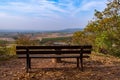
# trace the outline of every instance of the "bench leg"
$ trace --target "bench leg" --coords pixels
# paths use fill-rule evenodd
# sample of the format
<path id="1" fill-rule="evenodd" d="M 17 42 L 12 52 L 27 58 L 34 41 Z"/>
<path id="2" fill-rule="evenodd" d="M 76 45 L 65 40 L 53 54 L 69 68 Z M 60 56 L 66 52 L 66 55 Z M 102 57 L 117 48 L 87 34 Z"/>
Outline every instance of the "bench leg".
<path id="1" fill-rule="evenodd" d="M 27 58 L 26 61 L 26 71 L 28 74 L 29 70 L 30 68 L 31 70 L 31 58 Z"/>
<path id="2" fill-rule="evenodd" d="M 77 68 L 79 68 L 79 58 L 77 58 Z"/>
<path id="3" fill-rule="evenodd" d="M 26 58 L 26 70 L 27 74 L 29 71 L 29 60 L 30 59 Z"/>
<path id="4" fill-rule="evenodd" d="M 29 58 L 29 69 L 31 69 L 31 58 Z"/>
<path id="5" fill-rule="evenodd" d="M 83 71 L 83 58 L 80 58 L 81 66 L 81 71 Z"/>

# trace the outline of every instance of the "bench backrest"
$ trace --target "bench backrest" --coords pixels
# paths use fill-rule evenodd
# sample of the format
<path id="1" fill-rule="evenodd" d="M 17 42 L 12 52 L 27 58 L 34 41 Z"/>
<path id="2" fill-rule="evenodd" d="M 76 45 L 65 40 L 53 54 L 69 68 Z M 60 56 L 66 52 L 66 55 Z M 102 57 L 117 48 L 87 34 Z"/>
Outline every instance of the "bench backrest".
<path id="1" fill-rule="evenodd" d="M 19 56 L 17 57 L 21 57 L 18 55 L 32 54 L 36 55 L 39 54 L 90 54 L 92 49 L 92 46 L 91 45 L 77 46 L 71 46 L 67 45 L 69 46 L 16 46 L 16 54 Z"/>

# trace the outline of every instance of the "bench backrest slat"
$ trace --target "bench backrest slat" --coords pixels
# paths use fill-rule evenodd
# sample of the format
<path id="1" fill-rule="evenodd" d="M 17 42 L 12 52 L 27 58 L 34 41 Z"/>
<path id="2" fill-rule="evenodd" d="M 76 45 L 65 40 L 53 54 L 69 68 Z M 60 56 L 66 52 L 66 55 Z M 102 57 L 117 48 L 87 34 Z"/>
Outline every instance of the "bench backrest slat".
<path id="1" fill-rule="evenodd" d="M 29 54 L 62 54 L 60 53 L 64 54 L 68 54 L 66 53 L 70 54 L 68 53 L 80 54 L 80 50 L 78 51 L 79 50 L 75 51 L 29 51 Z M 17 54 L 26 54 L 26 51 L 16 51 Z M 83 53 L 88 54 L 92 53 L 91 52 L 90 50 L 83 50 Z"/>
<path id="2" fill-rule="evenodd" d="M 83 46 L 16 46 L 16 48 L 17 50 L 22 49 L 28 49 L 26 48 L 31 49 L 82 49 L 80 48 L 88 49 L 93 47 L 90 45 L 85 45 Z"/>
<path id="3" fill-rule="evenodd" d="M 62 54 L 60 53 L 64 54 L 71 53 L 80 54 L 80 51 L 29 51 L 29 54 Z M 17 51 L 17 54 L 26 54 L 26 51 Z"/>

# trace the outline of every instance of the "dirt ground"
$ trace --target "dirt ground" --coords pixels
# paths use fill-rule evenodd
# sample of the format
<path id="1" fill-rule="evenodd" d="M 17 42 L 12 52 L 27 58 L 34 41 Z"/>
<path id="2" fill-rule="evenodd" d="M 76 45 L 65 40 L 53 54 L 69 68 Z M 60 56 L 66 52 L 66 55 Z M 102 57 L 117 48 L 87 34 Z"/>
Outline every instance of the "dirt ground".
<path id="1" fill-rule="evenodd" d="M 52 64 L 51 59 L 32 59 L 32 70 L 31 68 L 30 73 L 26 73 L 25 66 L 26 63 L 24 62 L 27 60 L 23 59 L 12 59 L 5 61 L 0 61 L 0 80 L 120 80 L 120 59 L 118 58 L 113 57 L 108 55 L 95 54 L 93 53 L 89 59 L 84 59 L 84 69 L 83 73 L 80 69 L 76 68 L 76 59 L 62 59 L 62 63 L 53 63 Z"/>

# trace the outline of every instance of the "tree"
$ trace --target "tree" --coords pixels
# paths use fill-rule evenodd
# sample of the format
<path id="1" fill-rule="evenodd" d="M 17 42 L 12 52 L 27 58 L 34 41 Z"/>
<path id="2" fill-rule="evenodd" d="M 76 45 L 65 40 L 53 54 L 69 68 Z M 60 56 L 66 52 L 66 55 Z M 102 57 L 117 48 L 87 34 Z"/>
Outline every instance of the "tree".
<path id="1" fill-rule="evenodd" d="M 73 44 L 83 44 L 84 36 L 84 35 L 83 31 L 77 31 L 79 32 L 75 32 L 73 35 Z"/>
<path id="2" fill-rule="evenodd" d="M 75 32 L 73 35 L 73 42 L 76 44 L 91 44 L 93 45 L 95 50 L 99 52 L 105 53 L 108 52 L 110 54 L 114 55 L 118 55 L 120 52 L 120 34 L 119 36 L 120 32 L 120 4 L 119 6 L 117 0 L 111 0 L 113 1 L 108 1 L 107 6 L 102 12 L 95 10 L 95 12 L 94 16 L 95 16 L 94 20 L 91 20 L 83 31 Z"/>
<path id="3" fill-rule="evenodd" d="M 98 47 L 96 48 L 98 49 L 102 49 L 100 48 L 104 49 L 113 54 L 115 53 L 115 55 L 120 53 L 117 51 L 120 51 L 120 34 L 119 36 L 120 32 L 120 4 L 119 6 L 117 0 L 111 0 L 113 1 L 108 1 L 107 6 L 102 12 L 95 10 L 95 17 L 94 19 L 96 20 L 93 20 L 89 23 L 88 24 L 86 28 L 85 27 L 85 31 L 91 33 L 89 34 L 93 35 L 95 40 L 93 41 L 95 41 L 94 46 Z M 115 45 L 116 46 L 118 47 L 116 49 Z M 114 53 L 111 52 L 113 51 Z M 114 44 L 115 46 L 113 46 Z"/>
<path id="4" fill-rule="evenodd" d="M 32 37 L 29 35 L 19 34 L 18 38 L 16 40 L 17 45 L 38 45 L 39 43 L 39 41 L 37 40 L 32 40 Z"/>
<path id="5" fill-rule="evenodd" d="M 0 47 L 6 47 L 8 42 L 4 40 L 0 40 Z"/>
<path id="6" fill-rule="evenodd" d="M 87 32 L 84 30 L 82 31 L 78 31 L 73 34 L 72 40 L 73 44 L 80 45 L 92 45 L 94 41 L 93 40 L 93 35 L 90 34 L 92 33 Z"/>

